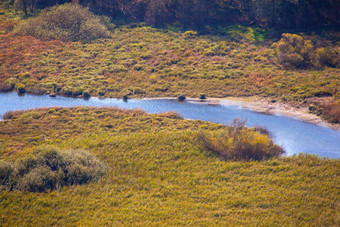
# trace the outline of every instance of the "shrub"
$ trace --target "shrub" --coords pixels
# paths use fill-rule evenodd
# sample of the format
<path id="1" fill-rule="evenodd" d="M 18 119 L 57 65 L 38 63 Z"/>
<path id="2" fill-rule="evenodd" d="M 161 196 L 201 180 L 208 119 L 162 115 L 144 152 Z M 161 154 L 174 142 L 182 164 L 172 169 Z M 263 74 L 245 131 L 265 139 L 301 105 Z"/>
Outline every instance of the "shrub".
<path id="1" fill-rule="evenodd" d="M 10 187 L 12 179 L 12 177 L 14 170 L 13 166 L 9 163 L 2 160 L 0 160 L 0 190 L 5 189 Z"/>
<path id="2" fill-rule="evenodd" d="M 72 94 L 72 88 L 67 86 L 65 87 L 63 87 L 60 92 L 62 92 L 60 93 L 66 96 L 71 96 Z"/>
<path id="3" fill-rule="evenodd" d="M 171 119 L 183 119 L 183 117 L 179 114 L 176 112 L 167 112 L 159 114 L 159 116 L 164 117 Z"/>
<path id="4" fill-rule="evenodd" d="M 340 103 L 335 102 L 331 102 L 329 103 L 321 104 L 320 106 L 322 117 L 326 120 L 332 123 L 340 123 Z"/>
<path id="5" fill-rule="evenodd" d="M 179 95 L 178 100 L 179 101 L 181 102 L 185 100 L 186 98 L 184 94 L 180 94 L 182 95 Z"/>
<path id="6" fill-rule="evenodd" d="M 313 55 L 313 46 L 311 40 L 306 40 L 301 36 L 294 34 L 284 33 L 280 41 L 276 43 L 274 43 L 272 47 L 276 50 L 276 53 L 279 63 L 287 67 L 302 67 L 308 65 Z"/>
<path id="7" fill-rule="evenodd" d="M 37 86 L 32 86 L 25 88 L 26 92 L 27 92 L 31 94 L 42 95 L 46 93 L 46 89 L 36 85 Z"/>
<path id="8" fill-rule="evenodd" d="M 84 151 L 74 150 L 68 150 L 62 151 L 50 146 L 46 146 L 37 149 L 30 155 L 16 161 L 13 168 L 10 164 L 3 161 L 0 161 L 1 187 L 10 190 L 21 190 L 35 192 L 43 192 L 49 190 L 54 190 L 66 186 L 77 184 L 83 184 L 97 180 L 105 174 L 107 170 L 106 166 L 90 153 Z"/>
<path id="9" fill-rule="evenodd" d="M 228 127 L 217 135 L 214 136 L 209 133 L 205 132 L 199 132 L 197 138 L 200 145 L 205 149 L 216 154 L 226 160 L 232 160 L 245 161 L 254 160 L 259 161 L 264 159 L 268 159 L 280 156 L 286 152 L 279 146 L 273 143 L 272 139 L 268 135 L 262 134 L 256 131 L 248 129 L 244 127 L 244 123 L 236 119 L 231 126 Z"/>
<path id="10" fill-rule="evenodd" d="M 72 91 L 72 96 L 76 96 L 74 97 L 81 96 L 83 93 L 83 88 L 81 87 L 76 87 L 78 88 L 74 88 Z"/>
<path id="11" fill-rule="evenodd" d="M 20 110 L 18 111 L 9 111 L 4 114 L 3 117 L 4 120 L 8 120 L 13 118 L 17 116 L 19 116 L 24 113 L 24 110 Z"/>
<path id="12" fill-rule="evenodd" d="M 316 91 L 312 94 L 316 97 L 322 97 L 333 96 L 331 95 L 333 94 L 328 91 L 322 90 L 318 90 Z"/>
<path id="13" fill-rule="evenodd" d="M 146 93 L 143 89 L 139 88 L 135 88 L 133 91 L 133 94 L 136 94 L 134 95 L 139 94 L 145 94 Z"/>
<path id="14" fill-rule="evenodd" d="M 0 82 L 0 92 L 9 92 L 13 90 L 15 86 L 14 84 L 10 84 L 5 82 Z"/>
<path id="15" fill-rule="evenodd" d="M 83 95 L 85 99 L 89 99 L 91 96 L 90 92 L 86 90 L 87 91 L 83 91 Z"/>
<path id="16" fill-rule="evenodd" d="M 40 39 L 46 40 L 57 39 L 65 41 L 76 41 L 89 42 L 96 39 L 110 37 L 106 26 L 102 23 L 100 18 L 92 13 L 86 8 L 84 8 L 76 4 L 65 4 L 60 6 L 56 6 L 45 10 L 38 16 L 30 19 L 20 24 L 16 30 L 16 34 L 30 35 Z"/>
<path id="17" fill-rule="evenodd" d="M 192 39 L 196 37 L 197 37 L 197 32 L 195 31 L 186 31 L 183 35 L 184 37 L 188 39 Z"/>
<path id="18" fill-rule="evenodd" d="M 336 51 L 329 47 L 319 47 L 321 48 L 317 48 L 315 52 L 315 65 L 317 66 L 321 66 L 326 65 L 331 67 L 335 67 L 339 64 L 339 60 L 336 56 Z"/>
<path id="19" fill-rule="evenodd" d="M 129 98 L 128 97 L 128 96 L 129 95 L 124 95 L 122 99 L 124 99 L 122 100 L 126 102 Z"/>
<path id="20" fill-rule="evenodd" d="M 206 99 L 206 95 L 205 94 L 201 94 L 199 98 L 200 99 Z"/>
<path id="21" fill-rule="evenodd" d="M 104 96 L 105 95 L 105 91 L 103 90 L 102 90 L 98 92 L 99 97 L 100 96 Z"/>
<path id="22" fill-rule="evenodd" d="M 20 94 L 22 94 L 26 92 L 25 86 L 23 84 L 19 84 L 17 87 L 19 95 Z"/>
<path id="23" fill-rule="evenodd" d="M 271 134 L 267 128 L 262 126 L 256 126 L 255 129 L 255 131 L 263 135 L 265 135 L 271 137 Z"/>
<path id="24" fill-rule="evenodd" d="M 237 26 L 228 26 L 225 30 L 224 32 L 226 36 L 230 39 L 234 41 L 241 41 L 243 40 L 248 42 L 255 41 L 255 33 L 253 28 L 239 25 L 235 25 Z"/>

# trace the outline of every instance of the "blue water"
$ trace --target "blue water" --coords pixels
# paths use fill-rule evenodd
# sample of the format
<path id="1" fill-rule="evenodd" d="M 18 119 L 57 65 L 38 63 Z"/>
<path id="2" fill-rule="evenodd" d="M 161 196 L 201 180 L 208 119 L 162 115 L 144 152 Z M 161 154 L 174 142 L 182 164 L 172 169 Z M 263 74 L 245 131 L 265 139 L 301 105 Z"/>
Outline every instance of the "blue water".
<path id="1" fill-rule="evenodd" d="M 15 93 L 0 93 L 0 117 L 2 118 L 3 114 L 8 111 L 30 109 L 42 107 L 49 107 L 58 106 L 62 107 L 81 106 L 91 106 L 100 107 L 109 106 L 130 109 L 138 108 L 144 110 L 149 113 L 158 113 L 171 111 L 175 111 L 183 117 L 187 119 L 198 119 L 218 123 L 229 124 L 234 118 L 247 119 L 246 125 L 250 127 L 259 126 L 264 126 L 270 131 L 274 138 L 275 142 L 285 148 L 287 155 L 302 153 L 310 153 L 321 157 L 336 158 L 340 158 L 340 132 L 328 128 L 307 123 L 295 119 L 282 116 L 267 115 L 258 113 L 244 109 L 238 106 L 228 105 L 211 105 L 199 103 L 186 102 L 180 103 L 175 100 L 162 99 L 148 100 L 141 100 L 133 99 L 126 102 L 116 99 L 107 99 L 91 98 L 87 100 L 74 98 L 61 97 L 59 96 L 52 98 L 46 95 L 42 96 L 38 96 L 27 94 L 23 96 L 19 96 Z"/>

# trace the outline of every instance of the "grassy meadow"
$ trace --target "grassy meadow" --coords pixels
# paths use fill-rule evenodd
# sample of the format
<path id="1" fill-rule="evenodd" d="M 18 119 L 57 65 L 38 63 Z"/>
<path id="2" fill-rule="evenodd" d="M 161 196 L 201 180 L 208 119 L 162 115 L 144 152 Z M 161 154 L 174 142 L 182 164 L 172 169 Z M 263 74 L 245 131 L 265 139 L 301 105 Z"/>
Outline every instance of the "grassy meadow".
<path id="1" fill-rule="evenodd" d="M 263 161 L 226 161 L 205 149 L 197 141 L 197 132 L 205 132 L 214 135 L 224 130 L 227 126 L 199 121 L 185 120 L 172 113 L 150 115 L 138 110 L 123 110 L 112 108 L 80 108 L 53 108 L 11 113 L 6 115 L 7 120 L 0 122 L 0 149 L 1 159 L 10 162 L 29 154 L 37 147 L 44 145 L 52 145 L 61 149 L 81 149 L 92 153 L 108 167 L 109 171 L 98 181 L 87 184 L 64 187 L 57 190 L 38 193 L 23 191 L 0 191 L 0 222 L 2 226 L 31 225 L 201 225 L 209 226 L 214 225 L 312 225 L 335 226 L 339 225 L 339 174 L 340 160 L 324 159 L 308 155 L 276 158 Z"/>
<path id="2" fill-rule="evenodd" d="M 271 100 L 288 103 L 294 106 L 310 107 L 311 112 L 324 115 L 326 119 L 335 123 L 340 121 L 338 116 L 340 109 L 339 99 L 340 95 L 339 46 L 339 33 L 335 31 L 319 33 L 303 34 L 305 38 L 328 48 L 319 48 L 318 59 L 333 53 L 332 68 L 327 65 L 311 66 L 299 68 L 287 67 L 279 64 L 273 43 L 278 40 L 270 35 L 270 31 L 258 28 L 235 26 L 217 29 L 217 35 L 198 35 L 197 32 L 153 28 L 142 24 L 132 24 L 117 26 L 110 24 L 110 38 L 100 39 L 87 43 L 53 40 L 43 40 L 19 34 L 16 30 L 20 21 L 20 15 L 13 16 L 13 12 L 2 6 L 2 17 L 0 21 L 0 46 L 2 50 L 0 72 L 0 91 L 14 90 L 39 94 L 52 93 L 68 96 L 93 96 L 121 98 L 127 94 L 130 98 L 153 97 L 175 97 L 182 93 L 190 97 L 198 97 L 203 94 L 210 98 L 253 96 L 267 97 Z M 327 108 L 321 105 L 328 104 Z"/>
<path id="3" fill-rule="evenodd" d="M 297 70 L 286 70 L 275 64 L 274 50 L 266 43 L 226 41 L 224 37 L 207 36 L 187 37 L 181 32 L 175 32 L 147 27 L 135 27 L 124 26 L 114 29 L 111 39 L 107 39 L 88 44 L 84 44 L 77 42 L 43 41 L 28 37 L 17 37 L 10 33 L 0 37 L 3 51 L 1 73 L 5 83 L 17 86 L 22 85 L 30 92 L 54 92 L 54 83 L 59 94 L 69 95 L 86 90 L 94 96 L 119 97 L 129 93 L 133 97 L 157 97 L 176 96 L 183 93 L 191 97 L 198 97 L 203 93 L 210 97 L 246 96 L 259 95 L 270 96 L 279 100 L 293 100 L 314 97 L 321 92 L 334 93 L 340 85 L 339 74 L 339 69 L 327 67 L 323 69 Z"/>
<path id="4" fill-rule="evenodd" d="M 340 160 L 319 158 L 311 155 L 280 156 L 284 151 L 273 142 L 264 129 L 246 128 L 240 124 L 226 126 L 202 121 L 184 120 L 177 113 L 148 114 L 140 110 L 123 110 L 115 108 L 97 108 L 83 107 L 63 108 L 55 107 L 6 113 L 0 123 L 0 226 L 39 226 L 43 225 L 74 226 L 131 226 L 173 226 L 177 225 L 208 226 L 222 225 L 233 226 L 340 226 Z M 0 92 L 16 91 L 20 93 L 49 94 L 77 97 L 114 97 L 118 98 L 177 97 L 182 94 L 196 99 L 204 94 L 208 98 L 240 97 L 259 96 L 275 102 L 288 103 L 293 106 L 309 107 L 310 111 L 334 123 L 340 122 L 340 80 L 338 31 L 328 31 L 286 36 L 299 41 L 303 36 L 301 52 L 312 51 L 316 64 L 307 63 L 302 67 L 286 67 L 276 52 L 289 44 L 282 42 L 271 31 L 254 27 L 236 26 L 213 28 L 211 34 L 201 34 L 194 31 L 183 31 L 177 28 L 154 28 L 141 23 L 119 25 L 109 24 L 107 20 L 82 11 L 81 15 L 91 19 L 87 24 L 90 29 L 96 30 L 95 23 L 107 23 L 100 28 L 104 37 L 89 42 L 71 41 L 55 38 L 50 30 L 39 33 L 42 37 L 48 33 L 48 39 L 25 35 L 22 31 L 34 33 L 35 26 L 45 22 L 38 19 L 29 20 L 23 14 L 2 2 L 0 8 Z M 289 53 L 285 63 L 302 64 L 299 56 Z M 71 34 L 63 32 L 64 38 Z M 330 58 L 324 53 L 333 53 Z M 309 40 L 315 43 L 313 49 Z"/>

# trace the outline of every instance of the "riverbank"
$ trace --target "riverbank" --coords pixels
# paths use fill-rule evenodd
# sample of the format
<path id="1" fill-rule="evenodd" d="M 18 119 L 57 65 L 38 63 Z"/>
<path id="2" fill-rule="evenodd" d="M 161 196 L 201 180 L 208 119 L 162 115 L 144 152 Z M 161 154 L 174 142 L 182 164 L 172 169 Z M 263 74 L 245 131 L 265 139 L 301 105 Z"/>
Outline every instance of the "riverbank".
<path id="1" fill-rule="evenodd" d="M 335 130 L 340 131 L 340 124 L 331 123 L 324 121 L 321 117 L 314 114 L 309 111 L 308 106 L 293 106 L 288 103 L 276 102 L 272 102 L 272 100 L 268 98 L 254 97 L 241 98 L 229 97 L 231 98 L 221 99 L 221 104 L 227 103 L 229 105 L 236 104 L 241 106 L 244 108 L 249 109 L 256 112 L 273 115 L 280 115 L 289 117 L 301 120 L 305 122 L 321 126 L 325 126 L 331 128 Z"/>
<path id="2" fill-rule="evenodd" d="M 298 119 L 311 124 L 328 127 L 336 131 L 340 131 L 340 124 L 330 123 L 326 122 L 319 116 L 310 112 L 308 109 L 308 106 L 294 106 L 287 103 L 277 102 L 273 102 L 272 99 L 256 96 L 249 97 L 237 97 L 215 98 L 208 98 L 203 100 L 201 99 L 188 97 L 186 100 L 187 102 L 200 103 L 205 103 L 209 105 L 220 105 L 239 106 L 245 109 L 248 109 L 252 111 L 269 115 L 279 115 L 288 117 Z M 144 98 L 147 99 L 176 99 L 176 97 L 165 97 L 163 98 Z"/>
<path id="3" fill-rule="evenodd" d="M 315 111 L 329 121 L 339 122 L 340 103 L 337 103 L 340 69 L 331 67 L 317 68 L 287 69 L 277 64 L 275 52 L 271 47 L 273 42 L 269 40 L 264 42 L 255 43 L 251 42 L 235 42 L 222 37 L 218 37 L 211 35 L 194 37 L 187 39 L 182 32 L 173 32 L 147 27 L 135 27 L 123 26 L 115 29 L 113 38 L 87 44 L 83 44 L 76 42 L 44 41 L 30 37 L 15 35 L 9 31 L 3 31 L 0 41 L 4 55 L 0 57 L 3 63 L 0 69 L 0 91 L 9 91 L 14 89 L 26 92 L 41 94 L 49 92 L 70 96 L 89 95 L 103 98 L 128 96 L 132 98 L 157 97 L 176 97 L 180 94 L 197 98 L 204 94 L 208 97 L 220 98 L 233 96 L 241 97 L 264 96 L 277 101 L 290 103 L 297 102 L 296 106 L 303 105 L 306 99 L 314 99 L 331 98 L 338 112 L 323 111 L 322 105 L 328 104 L 324 102 L 308 103 L 314 106 Z M 265 110 L 269 104 L 265 103 Z"/>
<path id="4" fill-rule="evenodd" d="M 294 106 L 289 103 L 285 103 L 276 101 L 275 102 L 271 99 L 258 96 L 252 96 L 250 97 L 237 97 L 215 98 L 200 99 L 196 98 L 188 97 L 186 99 L 187 102 L 199 103 L 211 105 L 220 105 L 239 106 L 245 109 L 248 109 L 252 111 L 269 115 L 279 115 L 293 118 L 301 120 L 308 123 L 320 126 L 324 126 L 340 132 L 340 124 L 326 122 L 319 116 L 310 112 L 307 105 L 294 104 Z M 135 99 L 153 100 L 160 99 L 177 99 L 177 97 L 154 97 L 140 98 L 136 96 L 132 98 Z M 52 98 L 56 96 L 56 95 L 45 94 L 51 96 Z M 70 97 L 71 98 L 85 98 L 80 96 L 78 97 Z M 110 97 L 116 99 L 120 98 Z M 62 96 L 63 97 L 68 97 L 70 96 Z M 103 98 L 101 97 L 95 97 L 98 98 Z"/>
<path id="5" fill-rule="evenodd" d="M 0 94 L 0 104 L 3 108 L 0 109 L 0 116 L 4 116 L 5 112 L 20 110 L 26 110 L 40 108 L 46 108 L 53 109 L 57 106 L 67 108 L 77 106 L 102 108 L 103 107 L 116 107 L 124 109 L 139 109 L 151 114 L 176 112 L 185 119 L 200 120 L 207 123 L 212 122 L 226 125 L 231 123 L 236 118 L 243 120 L 247 119 L 246 126 L 251 128 L 259 126 L 267 128 L 274 138 L 276 143 L 284 147 L 288 155 L 303 153 L 318 155 L 322 157 L 339 157 L 340 137 L 339 131 L 336 131 L 327 127 L 323 127 L 292 118 L 258 113 L 254 111 L 243 109 L 242 105 L 233 105 L 229 102 L 229 106 L 225 105 L 227 101 L 211 100 L 207 100 L 203 102 L 197 99 L 188 100 L 184 102 L 178 102 L 176 98 L 150 99 L 130 99 L 126 101 L 119 99 L 103 99 L 94 97 L 89 99 L 77 98 L 70 98 L 59 96 L 52 98 L 46 95 L 42 96 L 27 94 L 23 96 L 19 96 L 15 93 L 9 93 L 5 94 Z"/>

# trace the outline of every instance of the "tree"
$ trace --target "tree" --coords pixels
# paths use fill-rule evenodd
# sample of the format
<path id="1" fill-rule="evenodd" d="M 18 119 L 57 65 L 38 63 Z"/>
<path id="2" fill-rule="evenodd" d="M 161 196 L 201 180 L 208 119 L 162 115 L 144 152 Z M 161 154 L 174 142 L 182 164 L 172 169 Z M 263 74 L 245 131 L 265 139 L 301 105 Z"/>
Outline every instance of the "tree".
<path id="1" fill-rule="evenodd" d="M 28 11 L 30 11 L 31 14 L 33 14 L 36 8 L 37 0 L 15 0 L 14 5 L 16 10 L 21 10 L 26 14 L 24 15 L 28 15 Z"/>
<path id="2" fill-rule="evenodd" d="M 235 23 L 246 25 L 255 25 L 268 28 L 285 29 L 293 29 L 306 28 L 325 26 L 340 26 L 340 0 L 15 0 L 16 8 L 24 11 L 26 15 L 30 12 L 33 13 L 35 6 L 40 9 L 52 6 L 58 4 L 60 5 L 69 2 L 76 2 L 91 9 L 91 11 L 97 14 L 104 14 L 121 21 L 144 21 L 149 24 L 156 26 L 163 26 L 171 24 L 176 24 L 182 27 L 192 29 L 199 29 L 204 28 L 208 25 L 229 25 Z"/>
<path id="3" fill-rule="evenodd" d="M 166 20 L 165 18 L 167 13 L 167 9 L 165 5 L 164 1 L 158 0 L 151 0 L 147 6 L 147 8 L 145 14 L 145 21 L 149 24 L 151 24 L 157 27 L 166 25 L 165 24 Z"/>

